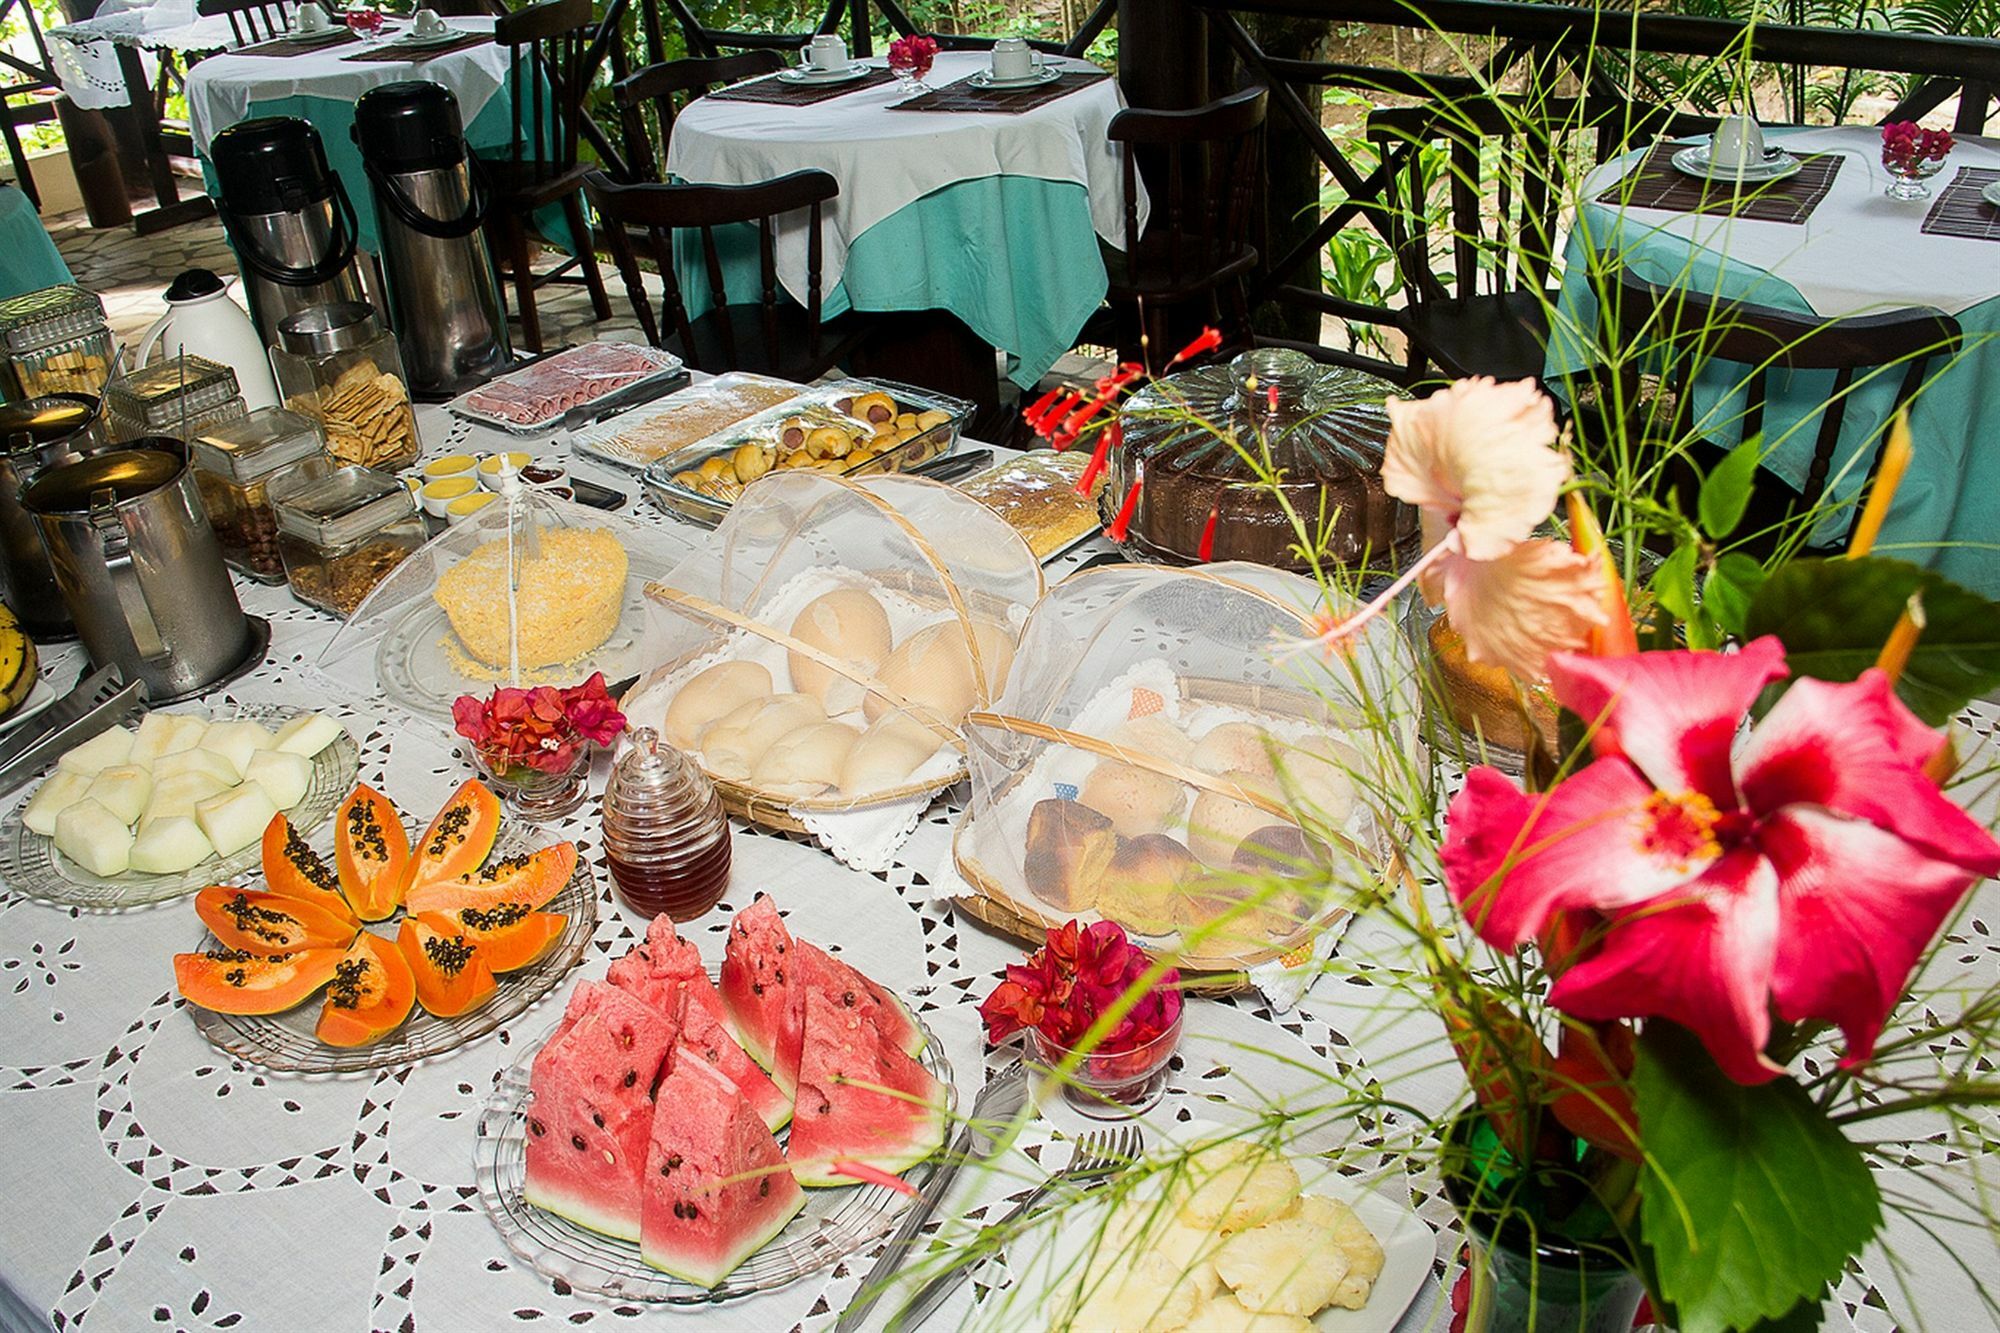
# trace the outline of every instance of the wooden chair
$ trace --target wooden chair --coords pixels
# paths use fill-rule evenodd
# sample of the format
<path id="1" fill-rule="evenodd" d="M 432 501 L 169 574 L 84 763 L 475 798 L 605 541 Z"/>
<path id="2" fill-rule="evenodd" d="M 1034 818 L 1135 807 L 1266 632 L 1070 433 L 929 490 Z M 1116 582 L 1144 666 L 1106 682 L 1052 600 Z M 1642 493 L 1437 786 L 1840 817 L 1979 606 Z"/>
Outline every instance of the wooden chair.
<path id="1" fill-rule="evenodd" d="M 196 11 L 203 16 L 227 15 L 235 45 L 243 46 L 271 39 L 289 31 L 295 6 L 291 0 L 199 0 Z"/>
<path id="2" fill-rule="evenodd" d="M 1169 319 L 1187 305 L 1203 303 L 1203 319 L 1224 329 L 1226 345 L 1245 346 L 1251 341 L 1246 278 L 1258 263 L 1259 186 L 1268 89 L 1257 85 L 1188 111 L 1123 110 L 1109 122 L 1107 138 L 1123 146 L 1124 233 L 1122 249 L 1101 246 L 1109 280 L 1107 297 L 1112 307 L 1121 359 L 1138 359 L 1137 334 L 1142 328 L 1155 351 L 1170 345 Z M 1158 167 L 1150 200 L 1150 217 L 1142 233 L 1137 209 L 1142 156 Z"/>
<path id="3" fill-rule="evenodd" d="M 1817 506 L 1824 496 L 1853 386 L 1867 371 L 1903 367 L 1895 396 L 1895 407 L 1906 405 L 1924 383 L 1934 357 L 1955 355 L 1963 345 L 1962 328 L 1954 318 L 1933 309 L 1913 308 L 1848 318 L 1824 319 L 1675 287 L 1660 287 L 1627 272 L 1620 273 L 1614 309 L 1605 311 L 1606 322 L 1629 346 L 1660 349 L 1665 383 L 1673 395 L 1670 440 L 1689 441 L 1695 430 L 1693 378 L 1702 365 L 1718 361 L 1741 365 L 1745 383 L 1740 438 L 1747 440 L 1762 430 L 1774 371 L 1833 371 L 1834 377 L 1822 410 L 1813 455 L 1802 490 L 1762 470 L 1739 532 L 1753 554 L 1775 547 L 1780 524 Z M 1681 496 L 1683 512 L 1693 513 L 1701 477 L 1727 454 L 1730 447 L 1696 438 L 1685 451 L 1665 460 L 1665 484 Z M 1642 423 L 1630 430 L 1635 441 L 1647 434 Z M 1637 399 L 1628 385 L 1627 403 Z"/>
<path id="4" fill-rule="evenodd" d="M 616 184 L 598 170 L 586 175 L 585 188 L 604 225 L 618 269 L 648 339 L 703 371 L 749 370 L 801 382 L 812 381 L 842 360 L 861 338 L 853 320 L 822 323 L 821 206 L 838 194 L 838 182 L 827 172 L 808 170 L 749 185 Z M 775 261 L 776 219 L 799 210 L 808 210 L 808 292 L 804 307 L 787 299 L 778 286 Z M 758 245 L 759 289 L 752 300 L 731 300 L 716 231 L 736 224 L 755 224 Z M 673 243 L 675 231 L 698 232 L 713 306 L 704 314 L 691 316 L 675 270 Z M 639 261 L 642 256 L 655 262 L 665 291 L 657 320 L 643 286 Z"/>
<path id="5" fill-rule="evenodd" d="M 673 121 L 684 103 L 714 88 L 773 73 L 786 66 L 784 60 L 776 51 L 754 50 L 727 57 L 690 58 L 649 65 L 612 85 L 613 98 L 621 119 L 626 151 L 627 183 L 662 182 Z"/>
<path id="6" fill-rule="evenodd" d="M 534 352 L 543 349 L 535 292 L 551 283 L 580 281 L 588 288 L 596 319 L 609 319 L 611 309 L 593 249 L 592 233 L 582 206 L 583 167 L 577 158 L 581 102 L 590 82 L 585 56 L 596 28 L 591 0 L 542 0 L 495 19 L 494 41 L 512 51 L 506 86 L 512 102 L 512 135 L 506 148 L 496 156 L 482 155 L 481 163 L 493 185 L 486 227 L 493 252 L 516 291 L 524 345 Z M 533 270 L 532 214 L 551 205 L 560 206 L 578 251 L 549 273 L 537 276 Z"/>

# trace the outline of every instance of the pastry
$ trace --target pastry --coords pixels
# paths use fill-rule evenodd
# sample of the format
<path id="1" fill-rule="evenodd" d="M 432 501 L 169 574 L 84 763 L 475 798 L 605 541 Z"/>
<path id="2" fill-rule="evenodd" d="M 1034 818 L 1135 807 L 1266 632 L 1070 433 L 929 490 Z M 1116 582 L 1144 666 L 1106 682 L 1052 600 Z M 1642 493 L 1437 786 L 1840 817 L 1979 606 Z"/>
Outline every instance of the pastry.
<path id="1" fill-rule="evenodd" d="M 899 415 L 897 403 L 888 395 L 880 392 L 870 392 L 855 396 L 850 407 L 846 409 L 852 416 L 873 425 L 894 421 Z"/>
<path id="2" fill-rule="evenodd" d="M 1497 664 L 1471 662 L 1463 639 L 1442 615 L 1432 622 L 1427 632 L 1444 699 L 1455 725 L 1463 732 L 1468 748 L 1475 748 L 1480 736 L 1488 744 L 1521 753 L 1527 752 L 1530 724 L 1540 742 L 1553 754 L 1558 752 L 1556 707 L 1543 681 L 1519 690 L 1513 677 Z"/>
<path id="3" fill-rule="evenodd" d="M 1253 831 L 1242 839 L 1231 859 L 1230 870 L 1246 874 L 1276 874 L 1284 877 L 1323 882 L 1331 869 L 1331 853 L 1324 843 L 1289 823 L 1273 822 Z"/>
<path id="4" fill-rule="evenodd" d="M 1196 857 L 1212 868 L 1225 870 L 1230 868 L 1239 845 L 1250 835 L 1274 822 L 1274 816 L 1264 809 L 1219 792 L 1203 791 L 1197 795 L 1188 820 L 1188 846 Z M 1276 801 L 1279 795 L 1273 779 L 1254 772 L 1230 771 L 1217 775 L 1247 792 Z"/>
<path id="5" fill-rule="evenodd" d="M 703 730 L 712 723 L 751 700 L 763 701 L 772 694 L 773 686 L 769 671 L 762 664 L 729 660 L 709 667 L 682 686 L 668 706 L 662 726 L 662 734 L 669 743 L 682 750 L 693 749 Z"/>
<path id="6" fill-rule="evenodd" d="M 824 710 L 814 696 L 794 693 L 746 702 L 701 733 L 699 744 L 704 766 L 717 776 L 736 781 L 745 781 L 768 750 L 782 737 L 825 720 Z"/>
<path id="7" fill-rule="evenodd" d="M 1210 956 L 1231 957 L 1291 945 L 1316 916 L 1307 894 L 1248 872 L 1198 874 L 1187 882 L 1182 910 L 1183 933 L 1201 931 L 1197 951 Z"/>
<path id="8" fill-rule="evenodd" d="M 625 600 L 628 560 L 623 546 L 609 530 L 595 528 L 544 527 L 538 534 L 539 554 L 530 558 L 513 542 L 514 592 L 509 593 L 509 541 L 503 537 L 482 544 L 441 575 L 433 593 L 468 655 L 487 666 L 510 667 L 516 647 L 520 667 L 532 668 L 576 661 L 604 645 L 618 626 Z M 511 601 L 519 609 L 511 646 L 508 608 Z"/>
<path id="9" fill-rule="evenodd" d="M 1317 753 L 1305 748 L 1282 748 L 1277 755 L 1279 783 L 1289 803 L 1309 820 L 1327 828 L 1342 828 L 1352 813 L 1357 797 L 1353 773 L 1359 765 L 1359 756 L 1349 748 L 1322 736 L 1313 741 L 1329 753 Z"/>
<path id="10" fill-rule="evenodd" d="M 1030 893 L 1061 912 L 1076 913 L 1095 907 L 1099 882 L 1115 853 L 1118 839 L 1108 818 L 1074 801 L 1053 798 L 1040 801 L 1031 810 L 1023 859 L 1024 880 Z"/>
<path id="11" fill-rule="evenodd" d="M 998 464 L 957 483 L 958 488 L 998 514 L 1025 539 L 1036 559 L 1046 559 L 1101 528 L 1096 498 L 1106 483 L 1106 473 L 1100 472 L 1086 496 L 1077 490 L 1089 461 L 1088 450 L 1053 451 L 1038 450 Z"/>
<path id="12" fill-rule="evenodd" d="M 676 459 L 674 483 L 715 500 L 734 501 L 749 483 L 772 471 L 812 470 L 849 475 L 885 458 L 889 460 L 870 471 L 923 461 L 948 447 L 951 413 L 936 409 L 905 411 L 885 393 L 873 391 L 808 406 L 771 426 L 759 425 L 748 435 L 697 463 Z M 935 444 L 906 456 L 894 451 L 910 441 L 930 435 Z"/>
<path id="13" fill-rule="evenodd" d="M 839 786 L 843 795 L 858 796 L 890 790 L 904 784 L 913 772 L 937 751 L 941 739 L 932 730 L 901 712 L 885 715 L 863 732 L 843 764 Z"/>
<path id="14" fill-rule="evenodd" d="M 882 686 L 910 704 L 926 710 L 947 725 L 956 728 L 978 701 L 971 659 L 962 622 L 955 617 L 915 632 L 892 652 L 877 675 Z M 998 697 L 1011 665 L 1014 646 L 1012 634 L 989 621 L 973 620 L 972 625 L 988 684 L 987 700 Z M 863 702 L 864 713 L 871 722 L 897 707 L 896 701 L 871 692 Z"/>
<path id="15" fill-rule="evenodd" d="M 1275 741 L 1267 731 L 1250 723 L 1228 722 L 1213 727 L 1195 743 L 1190 762 L 1192 766 L 1206 773 L 1216 774 L 1237 771 L 1269 776 L 1275 772 L 1272 756 Z"/>
<path id="16" fill-rule="evenodd" d="M 801 792 L 809 794 L 838 784 L 843 764 L 860 737 L 857 729 L 836 722 L 821 722 L 788 733 L 774 742 L 751 767 L 752 784 L 764 788 Z"/>
<path id="17" fill-rule="evenodd" d="M 1136 838 L 1170 829 L 1187 806 L 1186 790 L 1180 782 L 1134 765 L 1108 759 L 1099 762 L 1083 780 L 1077 800 L 1109 818 L 1121 838 Z"/>
<path id="18" fill-rule="evenodd" d="M 880 602 L 866 590 L 845 588 L 823 594 L 802 609 L 789 628 L 792 637 L 851 665 L 862 677 L 873 677 L 890 654 L 892 643 L 889 619 Z M 801 653 L 788 650 L 788 661 L 793 689 L 820 697 L 830 714 L 847 711 L 861 702 L 862 685 Z"/>
<path id="19" fill-rule="evenodd" d="M 1098 886 L 1096 909 L 1139 935 L 1166 935 L 1178 928 L 1183 912 L 1185 883 L 1200 870 L 1198 864 L 1182 844 L 1166 834 L 1152 833 L 1121 841 L 1107 865 Z"/>
<path id="20" fill-rule="evenodd" d="M 1157 712 L 1127 721 L 1117 728 L 1107 739 L 1119 747 L 1140 752 L 1176 764 L 1189 765 L 1193 754 L 1193 742 L 1180 728 Z"/>

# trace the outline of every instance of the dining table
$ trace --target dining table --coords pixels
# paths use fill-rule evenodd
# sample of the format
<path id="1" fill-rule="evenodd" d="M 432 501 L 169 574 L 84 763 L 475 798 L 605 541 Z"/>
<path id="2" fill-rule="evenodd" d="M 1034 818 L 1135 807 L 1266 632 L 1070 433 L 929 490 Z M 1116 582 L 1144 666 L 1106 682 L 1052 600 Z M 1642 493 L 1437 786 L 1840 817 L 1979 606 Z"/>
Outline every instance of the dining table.
<path id="1" fill-rule="evenodd" d="M 2000 207 L 1978 198 L 1987 183 L 2000 179 L 2000 140 L 1962 134 L 1930 186 L 1930 197 L 1907 201 L 1889 197 L 1879 128 L 1769 128 L 1767 142 L 1807 164 L 1792 180 L 1762 187 L 1744 207 L 1694 206 L 1695 189 L 1627 189 L 1627 179 L 1656 149 L 1642 149 L 1607 162 L 1585 177 L 1567 239 L 1563 282 L 1545 362 L 1545 380 L 1557 385 L 1592 362 L 1599 312 L 1592 273 L 1615 270 L 1612 259 L 1648 282 L 1831 320 L 1923 307 L 1955 317 L 1966 337 L 1958 355 L 1936 357 L 1910 412 L 1915 452 L 1876 548 L 1918 562 L 1985 596 L 2000 595 L 2000 399 Z M 1833 371 L 1774 372 L 1764 426 L 1765 466 L 1795 488 L 1802 488 L 1814 453 L 1819 411 L 1828 400 Z M 1901 372 L 1867 377 L 1851 392 L 1829 475 L 1828 500 L 1852 502 L 1866 484 L 1891 416 Z M 1715 360 L 1695 377 L 1695 418 L 1713 444 L 1738 444 L 1747 368 Z M 1815 544 L 1840 545 L 1854 516 L 1852 505 L 1828 517 L 1812 535 Z"/>
<path id="2" fill-rule="evenodd" d="M 577 965 L 542 1001 L 485 1036 L 431 1059 L 353 1074 L 274 1074 L 209 1044 L 176 991 L 169 959 L 204 936 L 189 899 L 115 913 L 49 905 L 2 884 L 0 889 L 0 1328 L 434 1331 L 675 1326 L 742 1333 L 830 1329 L 863 1285 L 879 1239 L 783 1286 L 728 1302 L 660 1309 L 540 1271 L 514 1254 L 486 1210 L 475 1164 L 475 1126 L 501 1078 L 553 1026 L 578 979 L 600 979 L 648 926 L 612 889 L 595 798 L 547 830 L 576 842 L 591 873 L 598 922 Z M 1309 986 L 1190 999 L 1165 1097 L 1142 1121 L 1147 1140 L 1317 1105 L 1292 1145 L 1299 1153 L 1340 1152 L 1342 1178 L 1418 1218 L 1424 1276 L 1407 1306 L 1342 1316 L 1342 1330 L 1442 1330 L 1461 1249 L 1455 1220 L 1436 1180 L 1398 1152 L 1465 1097 L 1465 1084 L 1420 986 L 1421 958 L 1384 918 L 1353 918 Z M 969 796 L 962 782 L 931 805 L 885 869 L 868 873 L 839 864 L 805 838 L 732 821 L 733 870 L 721 905 L 681 929 L 711 964 L 720 960 L 731 913 L 769 893 L 798 935 L 826 946 L 907 1000 L 945 1049 L 961 1115 L 986 1081 L 1020 1058 L 1013 1042 L 990 1047 L 976 1006 L 1027 947 L 954 909 L 951 837 Z M 403 711 L 386 693 L 329 677 L 320 660 L 343 623 L 272 586 L 237 580 L 242 606 L 271 623 L 263 664 L 199 702 L 213 714 L 274 702 L 323 709 L 340 722 L 359 747 L 359 776 L 419 820 L 476 771 L 447 725 Z M 1936 1205 L 1992 1184 L 1991 1159 L 1942 1134 L 1906 1157 L 1877 1163 L 1887 1194 L 1922 1201 L 1936 1216 L 1891 1219 L 1886 1238 L 1832 1294 L 1825 1329 L 1879 1333 L 1914 1324 L 1911 1311 L 1970 1310 L 1992 1239 Z M 621 493 L 652 554 L 669 561 L 715 537 L 641 500 L 636 476 L 573 449 L 563 434 L 508 435 L 428 405 L 417 410 L 425 457 L 522 449 Z M 1052 1095 L 992 1169 L 962 1172 L 934 1222 L 966 1238 L 1059 1167 L 1084 1122 Z M 1006 1258 L 983 1264 L 922 1327 L 928 1329 L 1039 1327 L 1042 1312 L 1019 1304 Z M 2000 963 L 2000 889 L 1980 888 L 1935 965 L 1988 974 Z M 1961 719 L 1969 772 L 2000 757 L 2000 706 L 1978 702 Z M 1050 559 L 1048 581 L 1120 553 L 1101 536 Z M 83 662 L 77 646 L 49 645 L 41 670 L 66 687 Z M 1372 1082 L 1393 1110 L 1340 1111 L 1344 1089 Z M 898 1288 L 868 1318 L 875 1330 L 897 1306 Z M 306 836 L 327 855 L 332 833 L 323 825 Z M 609 763 L 600 755 L 590 790 L 601 794 Z M 0 817 L 27 793 L 0 796 Z"/>

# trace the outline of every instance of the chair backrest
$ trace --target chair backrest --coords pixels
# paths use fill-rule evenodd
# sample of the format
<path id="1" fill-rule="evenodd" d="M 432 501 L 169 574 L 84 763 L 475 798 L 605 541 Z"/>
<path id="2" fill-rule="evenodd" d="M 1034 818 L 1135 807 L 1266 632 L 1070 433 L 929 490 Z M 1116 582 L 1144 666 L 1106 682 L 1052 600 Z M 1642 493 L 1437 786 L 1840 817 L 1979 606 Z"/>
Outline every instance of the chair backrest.
<path id="1" fill-rule="evenodd" d="M 235 43 L 240 46 L 268 40 L 286 32 L 291 24 L 294 6 L 291 0 L 199 0 L 196 11 L 203 16 L 227 15 Z"/>
<path id="2" fill-rule="evenodd" d="M 684 103 L 714 88 L 773 73 L 786 64 L 776 51 L 755 50 L 724 57 L 681 59 L 648 66 L 611 86 L 622 123 L 629 183 L 664 181 L 663 171 L 674 118 Z"/>
<path id="3" fill-rule="evenodd" d="M 512 106 L 512 131 L 504 159 L 514 167 L 545 179 L 563 173 L 576 165 L 581 106 L 590 77 L 585 56 L 595 29 L 592 0 L 541 0 L 495 19 L 494 42 L 511 50 L 507 84 Z"/>
<path id="4" fill-rule="evenodd" d="M 1107 139 L 1123 145 L 1124 253 L 1136 257 L 1142 238 L 1137 209 L 1141 156 L 1151 159 L 1150 217 L 1144 238 L 1147 261 L 1163 265 L 1170 281 L 1214 270 L 1222 257 L 1246 242 L 1254 244 L 1260 230 L 1258 203 L 1268 90 L 1260 84 L 1189 110 L 1126 109 L 1114 116 L 1107 129 Z"/>
<path id="5" fill-rule="evenodd" d="M 1615 311 L 1606 311 L 1607 321 L 1626 345 L 1662 350 L 1668 381 L 1676 387 L 1674 437 L 1685 440 L 1694 429 L 1692 375 L 1704 362 L 1723 361 L 1747 366 L 1741 436 L 1746 440 L 1762 430 L 1772 371 L 1830 370 L 1836 373 L 1821 414 L 1813 458 L 1801 496 L 1804 507 L 1816 505 L 1823 495 L 1853 385 L 1860 372 L 1904 366 L 1894 402 L 1900 408 L 1921 388 L 1936 355 L 1955 355 L 1963 345 L 1962 327 L 1950 316 L 1934 309 L 1914 308 L 1846 318 L 1828 319 L 1770 308 L 1681 287 L 1662 287 L 1621 271 Z"/>
<path id="6" fill-rule="evenodd" d="M 734 224 L 754 224 L 758 234 L 759 287 L 753 298 L 762 311 L 759 326 L 767 365 L 781 360 L 778 313 L 782 295 L 776 275 L 775 244 L 778 217 L 803 209 L 809 211 L 807 317 L 811 356 L 819 352 L 822 298 L 822 205 L 839 194 L 838 181 L 825 171 L 805 170 L 764 182 L 736 186 L 645 183 L 620 185 L 596 169 L 584 176 L 585 191 L 603 221 L 615 261 L 649 342 L 661 346 L 665 334 L 679 334 L 684 354 L 692 361 L 696 351 L 693 323 L 674 266 L 674 233 L 680 231 L 697 233 L 713 306 L 717 309 L 749 301 L 731 300 L 716 230 Z M 657 265 L 664 290 L 660 318 L 656 321 L 642 286 L 637 241 L 643 242 Z M 718 319 L 724 364 L 695 367 L 718 373 L 742 363 L 734 319 Z"/>

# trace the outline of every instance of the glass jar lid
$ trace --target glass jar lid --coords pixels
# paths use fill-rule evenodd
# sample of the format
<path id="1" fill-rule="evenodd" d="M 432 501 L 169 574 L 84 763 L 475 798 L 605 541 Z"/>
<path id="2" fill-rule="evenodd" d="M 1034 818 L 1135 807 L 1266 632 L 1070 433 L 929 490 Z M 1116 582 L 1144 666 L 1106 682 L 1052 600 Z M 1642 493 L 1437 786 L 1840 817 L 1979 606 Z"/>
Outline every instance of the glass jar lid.
<path id="1" fill-rule="evenodd" d="M 92 333 L 103 332 L 106 327 L 103 303 L 96 295 L 69 283 L 33 291 L 0 302 L 0 341 L 10 354 L 21 355 Z"/>
<path id="2" fill-rule="evenodd" d="M 281 407 L 260 408 L 244 417 L 208 428 L 190 442 L 190 453 L 198 468 L 240 483 L 254 480 L 302 459 L 325 453 L 325 438 L 317 421 Z"/>
<path id="3" fill-rule="evenodd" d="M 410 490 L 399 478 L 350 464 L 292 490 L 272 503 L 279 531 L 306 539 L 322 549 L 341 548 L 416 514 L 416 502 Z"/>
<path id="4" fill-rule="evenodd" d="M 150 431 L 175 432 L 186 418 L 212 409 L 239 395 L 234 369 L 192 353 L 178 357 L 155 362 L 107 384 L 105 391 L 106 406 L 113 415 L 141 423 Z"/>
<path id="5" fill-rule="evenodd" d="M 1384 400 L 1403 392 L 1385 379 L 1346 367 L 1324 366 L 1291 349 L 1257 349 L 1229 361 L 1181 372 L 1146 387 L 1130 399 L 1125 413 L 1125 447 L 1147 458 L 1148 465 L 1233 481 L 1254 481 L 1259 473 L 1244 454 L 1268 457 L 1268 466 L 1298 479 L 1371 474 L 1379 468 L 1389 426 Z M 1231 439 L 1206 428 L 1210 422 L 1228 426 Z"/>
<path id="6" fill-rule="evenodd" d="M 363 347 L 381 337 L 381 326 L 373 307 L 365 302 L 340 302 L 303 309 L 284 319 L 278 328 L 282 350 L 301 356 L 326 356 Z"/>

